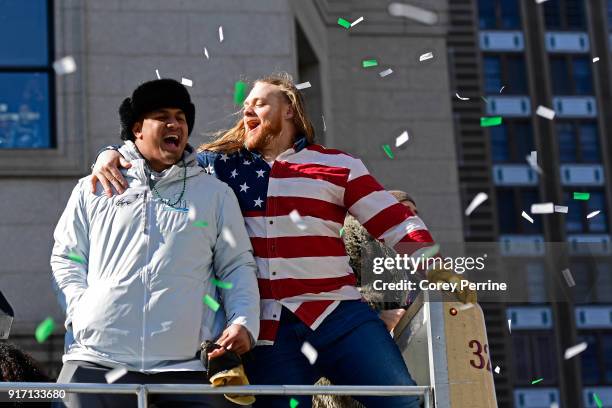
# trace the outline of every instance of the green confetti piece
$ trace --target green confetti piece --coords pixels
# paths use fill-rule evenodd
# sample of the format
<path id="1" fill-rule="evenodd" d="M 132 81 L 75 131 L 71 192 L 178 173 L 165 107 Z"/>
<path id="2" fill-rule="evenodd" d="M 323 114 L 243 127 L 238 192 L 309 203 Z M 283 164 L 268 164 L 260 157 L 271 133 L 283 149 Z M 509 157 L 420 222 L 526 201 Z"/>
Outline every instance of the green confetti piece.
<path id="1" fill-rule="evenodd" d="M 85 264 L 85 259 L 77 254 L 76 252 L 72 251 L 67 255 L 68 259 L 81 264 Z"/>
<path id="2" fill-rule="evenodd" d="M 215 312 L 217 312 L 220 307 L 219 303 L 209 295 L 205 295 L 203 298 L 203 302 L 210 308 Z"/>
<path id="3" fill-rule="evenodd" d="M 481 117 L 480 122 L 480 126 L 482 127 L 486 127 L 497 126 L 502 124 L 502 118 L 501 116 L 498 116 L 494 117 Z"/>
<path id="4" fill-rule="evenodd" d="M 36 329 L 35 333 L 35 337 L 38 343 L 42 343 L 51 335 L 55 328 L 55 324 L 52 318 L 48 317 L 39 324 Z"/>
<path id="5" fill-rule="evenodd" d="M 208 223 L 205 221 L 195 221 L 192 225 L 195 227 L 208 227 Z"/>
<path id="6" fill-rule="evenodd" d="M 292 398 L 290 400 L 290 408 L 296 408 L 299 404 L 299 403 L 296 399 Z"/>
<path id="7" fill-rule="evenodd" d="M 241 106 L 246 98 L 246 95 L 247 85 L 245 82 L 241 81 L 237 81 L 235 84 L 234 91 L 234 104 L 238 106 Z"/>
<path id="8" fill-rule="evenodd" d="M 589 200 L 590 196 L 590 193 L 574 192 L 573 193 L 573 199 L 576 200 L 585 200 L 583 201 Z"/>
<path id="9" fill-rule="evenodd" d="M 340 237 L 343 237 L 345 230 L 344 232 L 344 228 L 343 226 L 340 230 Z"/>
<path id="10" fill-rule="evenodd" d="M 363 60 L 362 63 L 362 67 L 365 68 L 374 67 L 378 66 L 378 63 L 376 59 L 372 59 L 370 60 Z"/>
<path id="11" fill-rule="evenodd" d="M 394 159 L 394 155 L 391 149 L 391 147 L 387 144 L 386 144 L 382 146 L 382 147 L 384 151 L 390 159 Z"/>
<path id="12" fill-rule="evenodd" d="M 342 18 L 339 18 L 337 22 L 339 25 L 347 29 L 349 29 L 351 25 L 351 23 L 346 20 Z"/>
<path id="13" fill-rule="evenodd" d="M 594 392 L 593 397 L 595 402 L 598 408 L 602 408 L 603 405 L 602 402 L 598 396 Z"/>
<path id="14" fill-rule="evenodd" d="M 231 282 L 226 282 L 218 280 L 214 278 L 213 277 L 212 282 L 213 284 L 218 287 L 222 289 L 232 289 L 233 287 L 233 283 Z"/>
<path id="15" fill-rule="evenodd" d="M 536 380 L 534 380 L 530 383 L 533 385 L 538 383 L 544 380 L 544 378 L 540 378 Z"/>

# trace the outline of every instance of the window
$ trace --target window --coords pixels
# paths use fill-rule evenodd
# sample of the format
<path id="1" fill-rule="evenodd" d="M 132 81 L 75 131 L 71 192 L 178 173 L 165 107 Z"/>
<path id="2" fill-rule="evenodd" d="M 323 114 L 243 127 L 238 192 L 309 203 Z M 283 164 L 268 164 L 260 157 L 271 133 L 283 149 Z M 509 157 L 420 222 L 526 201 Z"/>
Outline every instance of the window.
<path id="1" fill-rule="evenodd" d="M 589 200 L 573 200 L 573 192 L 587 192 L 580 189 L 574 189 L 565 192 L 564 197 L 568 207 L 568 212 L 566 215 L 566 231 L 569 233 L 603 233 L 608 232 L 605 197 L 603 191 L 589 191 L 590 195 Z M 588 219 L 586 217 L 588 214 L 599 209 L 601 212 L 592 218 Z"/>
<path id="2" fill-rule="evenodd" d="M 535 150 L 533 135 L 533 130 L 530 122 L 526 120 L 518 120 L 510 119 L 501 125 L 490 128 L 492 161 L 495 163 L 525 163 L 525 157 L 529 155 L 531 151 Z"/>
<path id="3" fill-rule="evenodd" d="M 522 211 L 529 213 L 531 205 L 540 202 L 538 191 L 532 188 L 497 188 L 497 203 L 499 231 L 503 234 L 538 234 L 542 232 L 541 218 L 537 216 L 532 217 L 535 223 L 532 224 L 521 216 Z"/>
<path id="4" fill-rule="evenodd" d="M 54 77 L 52 67 L 52 36 L 50 20 L 51 2 L 47 0 L 0 0 L 3 18 L 0 28 L 0 34 L 5 40 L 0 43 L 0 87 L 3 91 L 0 97 L 0 149 L 35 148 L 53 148 L 53 97 Z"/>
<path id="5" fill-rule="evenodd" d="M 609 331 L 580 331 L 578 338 L 580 342 L 584 341 L 588 344 L 587 349 L 579 355 L 581 361 L 582 381 L 584 386 L 591 386 L 608 385 L 612 384 L 612 333 Z"/>
<path id="6" fill-rule="evenodd" d="M 515 385 L 519 386 L 526 385 L 531 385 L 531 381 L 535 378 L 543 378 L 542 385 L 557 385 L 557 356 L 555 348 L 554 332 L 550 331 L 514 332 L 512 334 L 514 372 L 515 380 Z"/>
<path id="7" fill-rule="evenodd" d="M 573 257 L 570 263 L 570 269 L 576 284 L 573 289 L 574 301 L 577 304 L 612 303 L 612 264 L 593 260 L 596 258 L 577 258 Z"/>
<path id="8" fill-rule="evenodd" d="M 478 0 L 479 20 L 479 29 L 520 29 L 521 22 L 520 17 L 520 9 L 518 0 Z"/>
<path id="9" fill-rule="evenodd" d="M 567 56 L 552 56 L 550 59 L 551 77 L 553 92 L 556 95 L 589 95 L 593 94 L 593 85 L 591 67 L 592 64 L 587 57 L 565 55 Z"/>
<path id="10" fill-rule="evenodd" d="M 544 8 L 544 13 L 546 28 L 552 30 L 585 30 L 586 26 L 584 0 L 557 0 L 553 1 L 548 1 L 543 4 Z"/>
<path id="11" fill-rule="evenodd" d="M 528 87 L 525 60 L 523 54 L 503 54 L 499 55 L 485 55 L 483 59 L 484 79 L 484 86 L 486 94 L 498 94 L 501 87 L 505 86 L 503 93 L 506 94 L 523 95 L 528 94 Z"/>
<path id="12" fill-rule="evenodd" d="M 559 142 L 559 154 L 561 163 L 601 163 L 601 157 L 597 123 L 590 121 L 564 121 L 556 121 L 556 129 Z"/>

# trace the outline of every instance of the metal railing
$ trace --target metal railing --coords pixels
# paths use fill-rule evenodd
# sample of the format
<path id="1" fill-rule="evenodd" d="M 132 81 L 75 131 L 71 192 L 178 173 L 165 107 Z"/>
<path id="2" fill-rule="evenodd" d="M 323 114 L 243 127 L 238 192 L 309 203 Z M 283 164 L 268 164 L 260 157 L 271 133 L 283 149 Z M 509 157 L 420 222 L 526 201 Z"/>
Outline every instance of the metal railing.
<path id="1" fill-rule="evenodd" d="M 11 390 L 33 390 L 46 391 L 59 390 L 68 393 L 121 394 L 133 394 L 137 395 L 138 408 L 146 408 L 148 404 L 147 398 L 148 394 L 205 394 L 260 395 L 344 395 L 355 396 L 359 395 L 378 396 L 423 396 L 425 408 L 433 408 L 432 401 L 432 388 L 427 386 L 376 386 L 294 385 L 280 385 L 272 386 L 260 385 L 213 387 L 208 384 L 114 384 L 88 383 L 73 383 L 61 384 L 57 383 L 13 382 L 0 382 L 0 394 L 6 393 Z"/>

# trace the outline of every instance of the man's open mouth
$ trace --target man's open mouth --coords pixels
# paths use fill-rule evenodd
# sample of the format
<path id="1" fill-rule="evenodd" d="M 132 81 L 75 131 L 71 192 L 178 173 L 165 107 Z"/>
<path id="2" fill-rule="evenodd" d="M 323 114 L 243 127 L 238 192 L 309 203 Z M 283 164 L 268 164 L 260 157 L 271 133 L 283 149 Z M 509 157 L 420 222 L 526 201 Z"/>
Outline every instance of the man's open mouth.
<path id="1" fill-rule="evenodd" d="M 252 120 L 247 121 L 247 125 L 248 131 L 250 131 L 254 130 L 259 127 L 260 123 L 260 121 L 256 119 L 252 119 Z"/>
<path id="2" fill-rule="evenodd" d="M 177 135 L 168 135 L 163 138 L 163 142 L 164 146 L 173 150 L 179 147 L 180 139 Z"/>

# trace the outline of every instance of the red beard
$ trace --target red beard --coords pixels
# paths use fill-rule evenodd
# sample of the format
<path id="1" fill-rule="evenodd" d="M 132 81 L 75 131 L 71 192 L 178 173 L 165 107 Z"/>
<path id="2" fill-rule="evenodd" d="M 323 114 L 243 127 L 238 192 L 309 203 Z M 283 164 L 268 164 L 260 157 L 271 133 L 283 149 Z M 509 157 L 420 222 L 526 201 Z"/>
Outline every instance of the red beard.
<path id="1" fill-rule="evenodd" d="M 247 132 L 245 142 L 245 146 L 248 150 L 253 151 L 259 151 L 265 147 L 269 145 L 276 135 L 280 134 L 282 128 L 282 124 L 280 120 L 275 123 L 261 123 L 255 133 L 250 135 L 248 131 Z"/>

